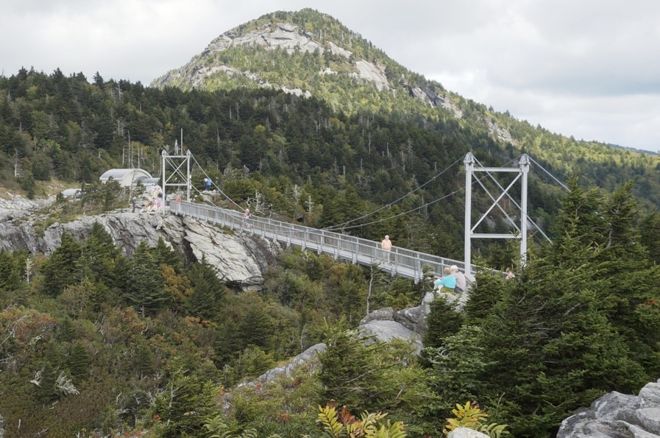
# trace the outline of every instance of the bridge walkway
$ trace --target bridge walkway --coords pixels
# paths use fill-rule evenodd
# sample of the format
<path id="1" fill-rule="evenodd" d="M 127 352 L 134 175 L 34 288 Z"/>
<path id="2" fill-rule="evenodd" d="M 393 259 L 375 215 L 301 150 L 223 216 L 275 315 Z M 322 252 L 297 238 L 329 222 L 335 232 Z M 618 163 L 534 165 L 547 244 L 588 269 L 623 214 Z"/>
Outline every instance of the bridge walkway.
<path id="1" fill-rule="evenodd" d="M 422 279 L 425 266 L 434 274 L 441 275 L 444 267 L 455 265 L 464 272 L 464 262 L 395 246 L 388 252 L 382 250 L 379 242 L 334 232 L 261 217 L 244 218 L 240 212 L 234 210 L 202 204 L 182 201 L 178 203 L 172 201 L 169 206 L 170 212 L 177 215 L 191 217 L 235 230 L 239 230 L 281 242 L 287 246 L 294 245 L 305 250 L 311 250 L 331 255 L 336 259 L 340 259 L 367 266 L 374 266 L 393 275 L 405 277 L 417 282 Z M 472 279 L 475 272 L 471 272 Z"/>

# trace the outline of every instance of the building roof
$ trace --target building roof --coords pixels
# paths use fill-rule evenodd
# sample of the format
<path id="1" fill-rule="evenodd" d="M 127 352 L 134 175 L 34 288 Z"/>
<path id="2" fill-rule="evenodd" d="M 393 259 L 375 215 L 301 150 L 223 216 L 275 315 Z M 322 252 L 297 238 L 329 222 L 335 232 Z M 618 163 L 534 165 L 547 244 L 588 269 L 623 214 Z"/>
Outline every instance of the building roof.
<path id="1" fill-rule="evenodd" d="M 124 180 L 124 178 L 129 178 L 132 180 L 136 180 L 142 177 L 153 178 L 147 171 L 137 168 L 118 168 L 116 169 L 110 169 L 103 173 L 100 177 L 100 181 L 106 181 L 111 178 L 118 181 L 120 180 Z"/>

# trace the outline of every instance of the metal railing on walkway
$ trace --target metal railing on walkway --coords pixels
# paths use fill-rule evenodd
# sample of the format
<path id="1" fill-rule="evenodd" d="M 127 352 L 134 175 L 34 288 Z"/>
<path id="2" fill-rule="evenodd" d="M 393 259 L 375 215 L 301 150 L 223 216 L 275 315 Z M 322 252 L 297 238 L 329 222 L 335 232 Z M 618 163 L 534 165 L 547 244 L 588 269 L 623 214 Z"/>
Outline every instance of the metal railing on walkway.
<path id="1" fill-rule="evenodd" d="M 380 269 L 395 275 L 412 279 L 416 282 L 422 279 L 425 267 L 435 274 L 442 275 L 443 268 L 454 264 L 463 272 L 464 262 L 394 246 L 390 251 L 383 251 L 378 242 L 343 234 L 261 217 L 246 218 L 238 211 L 207 205 L 182 201 L 170 203 L 169 208 L 172 213 L 191 217 L 223 226 L 235 230 L 240 230 L 291 245 L 332 255 L 336 259 L 342 259 L 368 266 L 376 266 Z"/>

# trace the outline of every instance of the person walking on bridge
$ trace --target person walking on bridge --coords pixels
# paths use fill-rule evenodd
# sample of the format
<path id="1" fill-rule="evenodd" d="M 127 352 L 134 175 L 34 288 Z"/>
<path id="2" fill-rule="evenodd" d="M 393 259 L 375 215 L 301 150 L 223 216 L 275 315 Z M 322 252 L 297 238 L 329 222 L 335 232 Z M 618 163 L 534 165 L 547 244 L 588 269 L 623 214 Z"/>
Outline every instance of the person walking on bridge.
<path id="1" fill-rule="evenodd" d="M 381 242 L 381 248 L 383 252 L 383 258 L 386 263 L 390 263 L 390 254 L 392 247 L 392 243 L 389 237 L 389 235 L 385 235 L 383 240 Z"/>

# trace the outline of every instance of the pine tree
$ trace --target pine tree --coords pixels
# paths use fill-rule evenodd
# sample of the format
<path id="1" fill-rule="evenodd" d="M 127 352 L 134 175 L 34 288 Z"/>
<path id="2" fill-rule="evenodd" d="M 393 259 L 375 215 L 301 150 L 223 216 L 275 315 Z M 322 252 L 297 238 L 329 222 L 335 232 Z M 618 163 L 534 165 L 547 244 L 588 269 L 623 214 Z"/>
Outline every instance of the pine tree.
<path id="1" fill-rule="evenodd" d="M 86 349 L 80 343 L 76 343 L 71 347 L 67 363 L 67 365 L 72 377 L 77 381 L 83 380 L 88 376 L 91 363 L 91 359 Z"/>
<path id="2" fill-rule="evenodd" d="M 200 436 L 205 422 L 215 413 L 214 389 L 211 383 L 183 369 L 179 369 L 174 372 L 164 390 L 156 398 L 154 402 L 153 413 L 159 417 L 163 425 L 162 436 L 167 437 L 194 436 Z"/>
<path id="3" fill-rule="evenodd" d="M 357 411 L 368 410 L 372 408 L 374 402 L 373 398 L 374 394 L 373 387 L 380 371 L 373 366 L 369 349 L 360 339 L 349 333 L 343 332 L 338 334 L 329 342 L 327 350 L 319 356 L 322 366 L 319 378 L 324 387 L 323 400 L 327 402 L 333 400 L 340 404 L 344 404 Z"/>
<path id="4" fill-rule="evenodd" d="M 159 269 L 148 248 L 144 242 L 141 242 L 134 253 L 128 264 L 128 270 L 126 274 L 126 279 L 125 290 L 122 291 L 124 298 L 137 309 L 142 312 L 152 314 L 170 304 L 171 298 L 165 290 L 162 277 Z"/>
<path id="5" fill-rule="evenodd" d="M 427 318 L 427 330 L 424 337 L 424 346 L 437 348 L 442 346 L 446 337 L 455 334 L 461 327 L 463 320 L 462 314 L 457 311 L 454 305 L 449 304 L 443 297 L 437 297 L 431 304 L 431 311 Z"/>
<path id="6" fill-rule="evenodd" d="M 224 287 L 218 278 L 213 268 L 203 259 L 200 263 L 194 263 L 188 273 L 188 276 L 192 284 L 193 290 L 192 294 L 188 300 L 187 307 L 191 314 L 207 319 L 211 319 L 218 316 L 219 305 L 224 295 Z"/>
<path id="7" fill-rule="evenodd" d="M 18 269 L 15 257 L 11 254 L 4 251 L 0 251 L 0 290 L 13 290 L 19 287 L 21 282 L 20 269 Z"/>
<path id="8" fill-rule="evenodd" d="M 44 275 L 44 280 L 42 288 L 44 292 L 50 295 L 55 296 L 59 295 L 66 286 L 75 283 L 80 280 L 79 270 L 77 266 L 77 262 L 81 255 L 81 246 L 69 233 L 63 233 L 60 246 L 58 247 L 43 265 L 42 272 Z"/>

